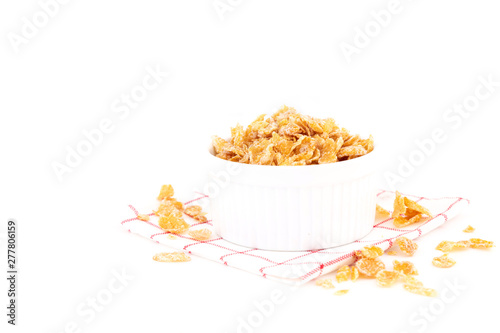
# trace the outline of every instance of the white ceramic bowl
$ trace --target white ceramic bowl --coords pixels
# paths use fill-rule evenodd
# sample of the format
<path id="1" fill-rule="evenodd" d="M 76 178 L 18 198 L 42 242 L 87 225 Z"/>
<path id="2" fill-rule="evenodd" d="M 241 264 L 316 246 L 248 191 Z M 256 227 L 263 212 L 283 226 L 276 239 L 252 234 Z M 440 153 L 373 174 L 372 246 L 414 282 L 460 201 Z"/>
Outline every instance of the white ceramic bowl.
<path id="1" fill-rule="evenodd" d="M 328 164 L 300 166 L 275 166 L 253 165 L 227 161 L 214 156 L 213 149 L 211 145 L 208 152 L 209 180 L 205 189 L 210 198 L 210 213 L 216 233 L 225 240 L 247 247 L 269 250 L 290 251 L 301 251 L 328 248 L 350 243 L 363 237 L 372 230 L 375 216 L 376 196 L 374 173 L 377 167 L 377 148 L 367 155 L 351 160 Z"/>

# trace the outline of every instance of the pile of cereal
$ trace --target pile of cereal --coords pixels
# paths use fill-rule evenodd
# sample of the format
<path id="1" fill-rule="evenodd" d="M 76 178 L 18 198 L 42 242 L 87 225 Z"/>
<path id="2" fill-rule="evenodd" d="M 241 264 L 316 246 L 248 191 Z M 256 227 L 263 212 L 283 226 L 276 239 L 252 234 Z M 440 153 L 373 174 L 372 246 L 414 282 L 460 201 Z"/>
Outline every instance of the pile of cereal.
<path id="1" fill-rule="evenodd" d="M 239 124 L 231 130 L 231 137 L 228 141 L 217 136 L 213 136 L 213 146 L 217 157 L 231 161 L 249 164 L 287 166 L 333 163 L 359 157 L 371 152 L 375 148 L 372 136 L 366 139 L 361 139 L 359 135 L 352 135 L 344 128 L 339 127 L 332 118 L 318 119 L 297 113 L 295 109 L 285 106 L 267 119 L 265 114 L 261 115 L 245 129 Z"/>
<path id="2" fill-rule="evenodd" d="M 184 219 L 183 214 L 184 214 L 195 220 L 196 224 L 202 224 L 207 222 L 206 213 L 202 211 L 202 206 L 193 205 L 186 207 L 174 198 L 174 188 L 170 185 L 163 185 L 157 199 L 159 202 L 158 210 L 154 211 L 154 215 L 158 216 L 158 224 L 163 230 L 167 232 L 170 239 L 176 239 L 175 234 L 182 234 L 186 233 L 195 240 L 202 241 L 210 239 L 212 233 L 208 228 L 188 230 L 195 224 L 188 224 Z M 191 261 L 190 257 L 181 252 L 163 252 L 155 255 L 152 259 L 159 262 L 182 262 Z M 145 221 L 149 221 L 149 215 L 145 214 L 138 214 L 136 218 Z"/>
<path id="3" fill-rule="evenodd" d="M 399 282 L 403 284 L 404 290 L 419 295 L 434 297 L 438 292 L 434 289 L 425 287 L 423 283 L 414 277 L 419 273 L 412 261 L 403 261 L 393 260 L 392 270 L 388 269 L 380 257 L 385 253 L 379 246 L 366 246 L 362 249 L 354 252 L 356 262 L 351 265 L 344 265 L 338 269 L 335 278 L 338 285 L 349 281 L 354 282 L 360 277 L 375 280 L 377 285 L 381 287 L 391 287 Z M 377 205 L 376 211 L 379 217 L 392 217 L 395 226 L 401 228 L 420 221 L 422 215 L 432 216 L 429 210 L 397 192 L 394 204 L 394 209 L 392 213 Z M 432 265 L 441 268 L 449 268 L 456 264 L 456 261 L 448 256 L 449 252 L 471 248 L 476 249 L 487 249 L 494 246 L 493 242 L 477 238 L 470 238 L 469 240 L 453 241 L 442 241 L 435 249 L 445 253 L 432 259 Z M 405 237 L 399 237 L 394 241 L 395 249 L 399 249 L 402 255 L 410 257 L 414 255 L 419 245 Z M 330 279 L 316 280 L 316 285 L 328 289 L 335 288 L 334 281 Z M 349 290 L 341 289 L 333 295 L 345 295 Z M 469 225 L 463 232 L 470 233 L 476 229 Z M 396 250 L 388 250 L 386 255 L 398 255 Z"/>

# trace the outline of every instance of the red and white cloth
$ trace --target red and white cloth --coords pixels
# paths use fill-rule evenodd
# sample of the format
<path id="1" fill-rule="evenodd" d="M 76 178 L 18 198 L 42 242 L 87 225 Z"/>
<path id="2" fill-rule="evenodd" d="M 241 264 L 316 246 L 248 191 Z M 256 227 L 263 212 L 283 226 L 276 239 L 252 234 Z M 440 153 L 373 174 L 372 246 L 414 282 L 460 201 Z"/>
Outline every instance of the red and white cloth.
<path id="1" fill-rule="evenodd" d="M 385 250 L 391 247 L 395 239 L 401 236 L 414 239 L 435 229 L 455 216 L 465 207 L 469 205 L 469 200 L 458 197 L 447 197 L 435 199 L 403 194 L 413 200 L 418 202 L 430 210 L 434 217 L 419 223 L 400 229 L 393 228 L 392 218 L 375 221 L 374 229 L 365 237 L 352 243 L 334 248 L 297 252 L 290 252 L 268 251 L 242 247 L 224 240 L 213 233 L 213 228 L 210 220 L 206 223 L 201 224 L 186 215 L 185 220 L 191 223 L 191 229 L 206 228 L 212 230 L 212 238 L 205 241 L 197 241 L 186 234 L 176 235 L 176 239 L 170 239 L 167 235 L 157 224 L 157 217 L 152 213 L 138 211 L 134 206 L 130 205 L 127 213 L 129 217 L 121 222 L 122 226 L 128 231 L 145 237 L 174 249 L 180 250 L 268 278 L 291 284 L 298 285 L 306 282 L 337 269 L 343 265 L 352 263 L 354 259 L 354 251 L 358 250 L 367 245 L 376 245 Z M 391 212 L 395 194 L 389 191 L 381 191 L 377 196 L 377 203 Z M 198 194 L 197 198 L 186 202 L 185 204 L 195 204 L 208 198 Z M 137 214 L 146 214 L 150 216 L 150 221 L 142 221 L 137 218 Z"/>

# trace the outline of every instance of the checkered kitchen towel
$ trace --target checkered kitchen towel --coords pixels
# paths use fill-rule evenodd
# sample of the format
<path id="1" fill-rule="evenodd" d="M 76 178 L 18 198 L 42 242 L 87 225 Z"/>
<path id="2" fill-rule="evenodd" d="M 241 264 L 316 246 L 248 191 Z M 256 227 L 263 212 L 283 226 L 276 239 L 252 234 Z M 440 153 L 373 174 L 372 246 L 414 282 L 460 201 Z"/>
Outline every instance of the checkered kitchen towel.
<path id="1" fill-rule="evenodd" d="M 166 234 L 157 224 L 157 217 L 152 213 L 148 213 L 151 217 L 150 221 L 142 221 L 137 218 L 138 213 L 147 214 L 146 210 L 140 212 L 131 204 L 127 213 L 129 217 L 120 223 L 129 231 L 176 249 L 185 251 L 217 262 L 289 284 L 299 285 L 322 275 L 338 269 L 342 265 L 349 264 L 354 261 L 354 251 L 368 245 L 376 245 L 385 250 L 391 247 L 396 238 L 403 236 L 414 239 L 437 228 L 456 215 L 469 204 L 469 200 L 458 197 L 448 197 L 435 199 L 403 194 L 428 208 L 435 217 L 402 229 L 393 228 L 392 218 L 376 221 L 374 229 L 366 237 L 346 245 L 327 249 L 296 252 L 267 251 L 243 247 L 224 240 L 213 233 L 212 239 L 201 241 L 194 240 L 186 234 L 178 235 L 176 239 L 169 239 Z M 377 196 L 377 203 L 388 210 L 392 210 L 395 193 L 388 191 L 381 191 Z M 201 224 L 187 216 L 186 221 L 191 222 L 191 228 L 208 228 L 214 231 L 210 220 L 206 223 Z M 196 204 L 204 200 L 208 200 L 206 196 L 198 194 L 198 198 L 185 202 L 185 204 Z"/>

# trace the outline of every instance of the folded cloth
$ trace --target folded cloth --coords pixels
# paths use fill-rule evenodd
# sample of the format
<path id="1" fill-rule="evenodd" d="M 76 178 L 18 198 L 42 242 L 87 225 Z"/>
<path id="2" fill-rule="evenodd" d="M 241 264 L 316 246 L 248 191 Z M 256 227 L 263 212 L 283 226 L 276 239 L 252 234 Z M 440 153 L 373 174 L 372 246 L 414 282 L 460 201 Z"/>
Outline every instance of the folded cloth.
<path id="1" fill-rule="evenodd" d="M 186 215 L 185 220 L 191 223 L 190 230 L 205 228 L 212 230 L 212 238 L 205 241 L 197 241 L 186 234 L 176 235 L 175 239 L 159 227 L 157 222 L 158 218 L 152 213 L 145 213 L 150 216 L 150 221 L 143 221 L 138 219 L 139 211 L 133 206 L 129 204 L 128 218 L 120 222 L 128 231 L 145 237 L 174 249 L 186 251 L 192 254 L 253 273 L 269 279 L 277 280 L 288 284 L 299 285 L 337 269 L 341 266 L 354 262 L 354 252 L 368 245 L 377 245 L 385 251 L 393 245 L 395 239 L 402 236 L 414 239 L 435 229 L 456 215 L 469 204 L 469 200 L 458 197 L 447 197 L 434 199 L 411 195 L 402 194 L 407 197 L 418 202 L 431 211 L 433 217 L 400 229 L 394 227 L 392 219 L 388 217 L 374 221 L 374 228 L 369 234 L 361 239 L 346 245 L 325 249 L 295 252 L 266 251 L 240 246 L 224 240 L 213 233 L 213 227 L 210 219 L 205 223 L 200 223 Z M 377 204 L 390 211 L 396 194 L 390 191 L 381 191 L 377 195 Z M 199 194 L 195 199 L 185 202 L 185 204 L 198 204 L 209 199 L 204 195 Z"/>

